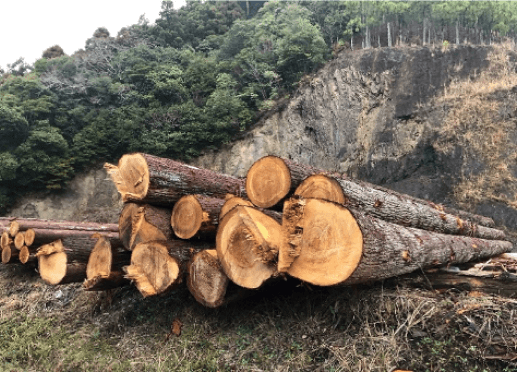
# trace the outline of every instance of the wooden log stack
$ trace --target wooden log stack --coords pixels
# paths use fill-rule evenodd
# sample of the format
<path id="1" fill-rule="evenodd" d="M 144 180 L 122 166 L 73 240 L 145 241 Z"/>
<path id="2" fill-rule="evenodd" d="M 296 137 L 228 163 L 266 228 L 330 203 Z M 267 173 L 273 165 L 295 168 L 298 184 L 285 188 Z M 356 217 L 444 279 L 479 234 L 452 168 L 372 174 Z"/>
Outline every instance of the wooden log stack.
<path id="1" fill-rule="evenodd" d="M 268 155 L 253 164 L 245 180 L 146 154 L 125 154 L 116 165 L 104 165 L 125 202 L 118 224 L 104 224 L 48 221 L 31 219 L 0 220 L 2 263 L 17 262 L 27 255 L 27 261 L 38 259 L 40 276 L 50 285 L 84 280 L 84 290 L 105 290 L 133 283 L 144 297 L 165 294 L 184 282 L 197 301 L 207 307 L 217 307 L 252 293 L 258 288 L 288 275 L 317 286 L 352 285 L 376 281 L 424 270 L 441 272 L 442 268 L 491 258 L 512 250 L 512 244 L 490 218 L 449 208 L 340 175 Z"/>

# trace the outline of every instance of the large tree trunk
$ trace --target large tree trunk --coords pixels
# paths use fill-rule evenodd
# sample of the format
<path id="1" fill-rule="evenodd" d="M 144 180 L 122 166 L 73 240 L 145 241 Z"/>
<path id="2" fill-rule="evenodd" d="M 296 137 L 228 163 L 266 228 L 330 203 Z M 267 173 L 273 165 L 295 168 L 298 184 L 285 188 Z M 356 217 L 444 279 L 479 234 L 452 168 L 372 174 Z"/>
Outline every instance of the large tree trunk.
<path id="1" fill-rule="evenodd" d="M 249 170 L 246 179 L 246 186 L 247 194 L 251 201 L 256 205 L 265 208 L 282 205 L 280 202 L 287 196 L 294 192 L 301 183 L 310 176 L 322 174 L 354 184 L 358 185 L 358 187 L 380 191 L 393 196 L 419 204 L 422 204 L 449 214 L 456 215 L 463 219 L 469 220 L 488 227 L 493 227 L 494 223 L 492 219 L 487 217 L 477 215 L 451 208 L 444 207 L 433 203 L 429 201 L 417 198 L 405 194 L 401 194 L 389 189 L 362 181 L 351 179 L 335 172 L 330 172 L 309 166 L 296 163 L 290 160 L 284 159 L 274 156 L 266 156 L 255 162 Z M 307 187 L 311 189 L 319 189 L 309 184 Z M 340 203 L 342 201 L 337 199 L 336 202 Z M 336 196 L 341 193 L 335 193 Z"/>
<path id="2" fill-rule="evenodd" d="M 443 234 L 394 224 L 355 210 L 350 210 L 338 204 L 317 199 L 292 198 L 286 202 L 283 217 L 283 226 L 288 244 L 280 247 L 287 250 L 291 260 L 286 271 L 290 275 L 310 283 L 323 286 L 364 283 L 401 275 L 420 269 L 440 265 L 461 263 L 493 256 L 512 250 L 512 243 L 506 241 L 486 240 L 471 237 Z M 279 253 L 279 267 L 282 263 L 280 259 L 283 255 Z"/>
<path id="3" fill-rule="evenodd" d="M 123 266 L 130 265 L 131 253 L 125 250 L 122 245 L 122 241 L 119 245 L 113 245 L 105 238 L 101 236 L 96 236 L 97 241 L 89 257 L 86 269 L 86 280 L 83 284 L 83 289 L 91 291 L 108 290 L 126 285 L 130 283 L 129 279 L 124 278 Z"/>
<path id="4" fill-rule="evenodd" d="M 138 244 L 151 241 L 168 240 L 173 238 L 174 234 L 170 224 L 171 216 L 171 208 L 165 208 L 153 206 L 148 204 L 142 205 L 134 203 L 126 203 L 119 217 L 119 236 L 125 248 L 131 251 Z"/>
<path id="5" fill-rule="evenodd" d="M 242 287 L 253 289 L 259 287 L 267 280 L 275 274 L 276 270 L 275 260 L 282 244 L 284 244 L 282 229 L 279 223 L 272 218 L 251 207 L 241 206 L 236 206 L 224 216 L 220 223 L 216 239 L 216 247 L 223 270 L 232 281 Z"/>
<path id="6" fill-rule="evenodd" d="M 186 195 L 179 199 L 173 208 L 170 220 L 170 224 L 176 236 L 182 239 L 189 239 L 194 237 L 207 239 L 208 238 L 214 239 L 217 231 L 221 209 L 225 202 L 223 199 L 209 197 L 202 195 Z"/>
<path id="7" fill-rule="evenodd" d="M 317 198 L 333 201 L 385 220 L 405 226 L 412 227 L 449 234 L 470 236 L 485 239 L 502 240 L 506 239 L 505 233 L 500 230 L 477 225 L 453 215 L 445 213 L 430 206 L 415 202 L 401 194 L 389 193 L 365 186 L 356 181 L 341 179 L 334 179 L 324 175 L 315 175 L 307 178 L 294 193 L 302 197 Z M 343 191 L 344 198 L 339 197 L 332 199 L 333 195 L 337 195 Z M 331 190 L 324 196 L 323 191 Z"/>
<path id="8" fill-rule="evenodd" d="M 126 274 L 126 278 L 132 280 L 144 297 L 147 297 L 167 292 L 175 287 L 181 282 L 188 262 L 196 252 L 205 249 L 214 248 L 205 243 L 171 240 L 173 241 L 163 241 L 149 242 L 138 244 L 133 250 L 131 256 L 131 264 L 123 268 Z"/>
<path id="9" fill-rule="evenodd" d="M 104 164 L 107 170 L 125 202 L 131 201 L 172 207 L 182 196 L 190 194 L 201 194 L 223 199 L 227 193 L 242 195 L 244 191 L 244 180 L 205 169 L 196 168 L 173 160 L 140 153 L 123 155 L 118 165 Z"/>

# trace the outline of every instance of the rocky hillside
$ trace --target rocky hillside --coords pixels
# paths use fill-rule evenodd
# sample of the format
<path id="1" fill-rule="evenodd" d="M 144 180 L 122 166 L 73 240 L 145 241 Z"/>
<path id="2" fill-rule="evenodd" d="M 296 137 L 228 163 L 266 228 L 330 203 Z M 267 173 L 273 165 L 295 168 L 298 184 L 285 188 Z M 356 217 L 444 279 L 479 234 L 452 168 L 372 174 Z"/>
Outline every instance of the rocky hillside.
<path id="1" fill-rule="evenodd" d="M 430 49 L 425 47 L 385 48 L 342 52 L 314 75 L 305 77 L 292 97 L 281 102 L 249 131 L 217 152 L 208 153 L 193 162 L 198 165 L 242 177 L 254 161 L 268 153 L 290 158 L 302 163 L 333 170 L 436 202 L 451 205 L 493 217 L 498 224 L 516 231 L 516 48 L 512 46 L 493 46 L 468 46 Z M 23 200 L 9 213 L 17 216 L 107 221 L 116 222 L 120 206 L 115 189 L 101 169 L 77 178 L 63 194 L 44 197 L 36 196 Z"/>
<path id="2" fill-rule="evenodd" d="M 465 209 L 493 217 L 498 224 L 516 231 L 516 47 L 499 45 L 494 47 L 468 46 L 430 49 L 425 47 L 387 48 L 343 52 L 314 75 L 305 78 L 292 98 L 280 104 L 277 110 L 266 117 L 251 130 L 225 148 L 197 159 L 195 164 L 242 177 L 254 161 L 268 153 L 290 158 L 299 162 L 333 170 L 419 197 Z"/>

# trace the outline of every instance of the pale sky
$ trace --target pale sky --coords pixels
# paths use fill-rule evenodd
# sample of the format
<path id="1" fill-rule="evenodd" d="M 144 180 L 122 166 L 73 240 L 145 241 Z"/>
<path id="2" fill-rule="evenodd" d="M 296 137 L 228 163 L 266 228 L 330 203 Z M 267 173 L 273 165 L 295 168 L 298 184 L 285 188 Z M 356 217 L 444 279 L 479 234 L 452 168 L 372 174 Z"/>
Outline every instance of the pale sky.
<path id="1" fill-rule="evenodd" d="M 43 51 L 52 46 L 57 45 L 61 46 L 66 54 L 70 55 L 79 49 L 84 48 L 86 40 L 91 37 L 97 28 L 104 27 L 108 29 L 111 36 L 116 36 L 119 30 L 123 27 L 137 23 L 140 16 L 145 13 L 145 17 L 152 23 L 158 18 L 161 7 L 161 0 L 91 0 L 81 1 L 59 0 L 32 0 L 18 1 L 2 1 L 0 8 L 0 68 L 6 70 L 7 64 L 11 64 L 19 58 L 24 57 L 26 62 L 32 64 L 41 57 Z M 177 9 L 185 4 L 185 0 L 174 0 L 174 5 Z"/>

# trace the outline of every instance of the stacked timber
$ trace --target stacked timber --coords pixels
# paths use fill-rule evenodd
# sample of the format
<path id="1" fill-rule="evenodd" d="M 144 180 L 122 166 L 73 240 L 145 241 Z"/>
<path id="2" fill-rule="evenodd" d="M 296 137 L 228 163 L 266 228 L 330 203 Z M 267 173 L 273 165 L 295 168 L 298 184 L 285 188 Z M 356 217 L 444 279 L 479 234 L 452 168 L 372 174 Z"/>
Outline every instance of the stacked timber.
<path id="1" fill-rule="evenodd" d="M 217 307 L 251 294 L 266 284 L 289 276 L 317 286 L 352 285 L 382 280 L 419 271 L 436 276 L 427 283 L 481 283 L 470 279 L 479 262 L 512 250 L 512 245 L 489 218 L 449 208 L 330 172 L 273 156 L 267 156 L 253 163 L 245 180 L 146 154 L 125 154 L 116 165 L 104 165 L 125 202 L 117 224 L 13 218 L 0 218 L 2 263 L 35 263 L 44 282 L 53 285 L 84 281 L 83 288 L 89 291 L 101 291 L 132 284 L 146 297 L 167 293 L 184 283 L 197 301 L 207 307 Z M 516 284 L 516 269 L 513 275 L 498 275 L 499 279 Z M 490 279 L 487 270 L 476 278 Z M 455 275 L 451 268 L 461 268 L 453 279 L 445 275 Z"/>
<path id="2" fill-rule="evenodd" d="M 288 275 L 309 283 L 322 286 L 364 283 L 402 275 L 420 269 L 464 263 L 498 255 L 513 248 L 503 231 L 495 228 L 491 218 L 449 208 L 340 175 L 273 156 L 267 156 L 252 164 L 245 180 L 145 154 L 136 153 L 123 156 L 117 165 L 105 165 L 125 203 L 119 223 L 120 235 L 125 247 L 132 251 L 131 264 L 125 267 L 126 277 L 134 282 L 144 296 L 163 293 L 176 286 L 185 274 L 188 288 L 197 301 L 209 307 L 216 307 L 228 302 L 227 287 L 232 283 L 244 289 L 256 289 L 273 280 Z M 163 208 L 159 219 L 154 208 Z M 169 217 L 170 225 L 163 223 Z"/>

